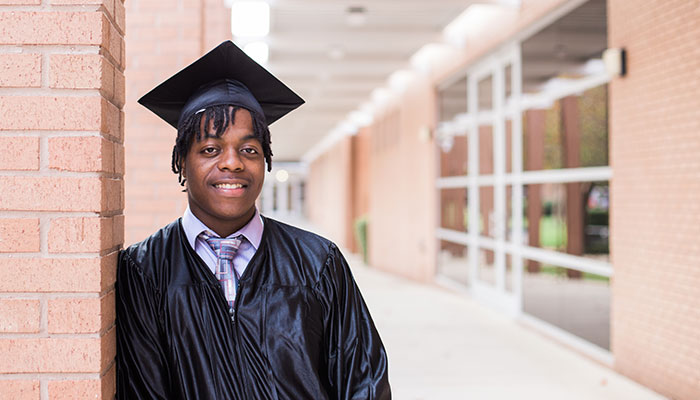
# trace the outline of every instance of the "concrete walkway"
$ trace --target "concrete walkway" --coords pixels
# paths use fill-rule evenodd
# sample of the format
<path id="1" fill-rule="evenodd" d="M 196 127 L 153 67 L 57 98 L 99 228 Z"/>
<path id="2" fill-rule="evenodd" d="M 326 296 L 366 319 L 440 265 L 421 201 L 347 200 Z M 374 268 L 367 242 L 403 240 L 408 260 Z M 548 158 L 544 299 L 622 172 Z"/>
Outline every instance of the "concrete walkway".
<path id="1" fill-rule="evenodd" d="M 390 379 L 395 399 L 402 400 L 498 399 L 615 400 L 663 399 L 663 397 L 531 330 L 498 313 L 485 308 L 464 296 L 442 288 L 419 284 L 366 267 L 355 257 L 349 255 L 348 259 L 384 342 L 389 356 Z"/>

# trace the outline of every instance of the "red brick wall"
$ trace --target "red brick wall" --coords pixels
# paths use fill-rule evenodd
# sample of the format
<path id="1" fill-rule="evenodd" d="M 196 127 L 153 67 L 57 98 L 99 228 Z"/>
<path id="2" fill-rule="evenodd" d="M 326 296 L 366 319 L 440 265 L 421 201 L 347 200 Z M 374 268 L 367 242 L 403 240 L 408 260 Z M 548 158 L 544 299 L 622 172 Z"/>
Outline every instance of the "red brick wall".
<path id="1" fill-rule="evenodd" d="M 230 29 L 230 12 L 221 0 L 188 0 L 172 3 L 155 0 L 126 1 L 128 35 L 126 82 L 127 87 L 125 132 L 126 154 L 126 230 L 125 243 L 129 245 L 143 239 L 181 215 L 187 204 L 186 197 L 170 169 L 172 148 L 175 142 L 176 130 L 137 103 L 138 98 L 169 77 L 223 41 L 231 38 Z"/>
<path id="2" fill-rule="evenodd" d="M 320 228 L 321 232 L 339 245 L 347 247 L 351 245 L 351 224 L 352 200 L 350 183 L 351 179 L 351 137 L 345 137 L 322 155 L 311 163 L 306 188 L 306 196 L 307 214 L 309 219 L 316 227 Z"/>
<path id="3" fill-rule="evenodd" d="M 435 92 L 430 82 L 424 78 L 417 78 L 404 94 L 385 110 L 382 116 L 377 117 L 372 129 L 371 161 L 372 169 L 370 180 L 369 257 L 371 265 L 417 280 L 430 281 L 434 275 L 436 251 L 435 228 L 437 224 L 437 202 L 435 183 L 437 164 L 434 142 L 420 131 L 428 129 L 434 131 L 436 120 L 436 103 Z"/>
<path id="4" fill-rule="evenodd" d="M 678 399 L 700 399 L 700 271 L 700 107 L 700 0 L 661 0 L 636 2 L 609 0 L 609 41 L 611 47 L 624 47 L 628 50 L 629 71 L 626 77 L 612 80 L 610 88 L 611 160 L 614 175 L 611 184 L 612 213 L 611 218 L 611 251 L 615 272 L 613 287 L 612 349 L 617 370 L 671 398 Z"/>
<path id="5" fill-rule="evenodd" d="M 113 398 L 115 382 L 114 289 L 116 253 L 123 242 L 123 191 L 122 176 L 124 172 L 123 125 L 125 47 L 124 42 L 125 15 L 123 2 L 116 0 L 92 1 L 70 0 L 8 0 L 0 6 L 0 197 L 0 399 Z"/>

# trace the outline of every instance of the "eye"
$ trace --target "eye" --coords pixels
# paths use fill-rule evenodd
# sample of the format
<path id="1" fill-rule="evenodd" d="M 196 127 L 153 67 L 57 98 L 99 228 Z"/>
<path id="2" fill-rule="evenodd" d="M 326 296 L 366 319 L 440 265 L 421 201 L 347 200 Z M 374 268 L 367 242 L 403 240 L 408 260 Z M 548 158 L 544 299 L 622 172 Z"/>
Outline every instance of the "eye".
<path id="1" fill-rule="evenodd" d="M 201 151 L 201 153 L 207 155 L 211 155 L 216 154 L 217 150 L 217 148 L 216 147 L 208 146 L 209 147 L 204 147 Z"/>
<path id="2" fill-rule="evenodd" d="M 241 151 L 248 154 L 258 154 L 258 150 L 254 148 L 248 147 L 244 148 Z"/>

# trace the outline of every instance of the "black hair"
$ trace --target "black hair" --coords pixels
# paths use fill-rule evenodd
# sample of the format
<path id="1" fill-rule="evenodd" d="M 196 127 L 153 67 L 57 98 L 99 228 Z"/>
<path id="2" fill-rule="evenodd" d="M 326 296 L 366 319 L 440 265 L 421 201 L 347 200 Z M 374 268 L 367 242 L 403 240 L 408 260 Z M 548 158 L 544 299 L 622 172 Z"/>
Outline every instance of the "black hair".
<path id="1" fill-rule="evenodd" d="M 199 141 L 203 138 L 214 137 L 221 137 L 230 124 L 234 124 L 236 112 L 241 109 L 248 110 L 251 114 L 255 139 L 259 140 L 262 146 L 264 158 L 267 164 L 267 170 L 271 171 L 271 160 L 272 156 L 270 132 L 263 116 L 255 112 L 242 107 L 230 105 L 217 105 L 206 108 L 203 112 L 198 112 L 181 121 L 178 125 L 176 142 L 173 148 L 171 166 L 173 172 L 178 175 L 178 182 L 184 187 L 186 180 L 182 174 L 186 156 L 194 140 Z M 210 124 L 212 124 L 213 132 L 209 131 Z M 202 120 L 204 116 L 204 126 L 202 130 Z"/>

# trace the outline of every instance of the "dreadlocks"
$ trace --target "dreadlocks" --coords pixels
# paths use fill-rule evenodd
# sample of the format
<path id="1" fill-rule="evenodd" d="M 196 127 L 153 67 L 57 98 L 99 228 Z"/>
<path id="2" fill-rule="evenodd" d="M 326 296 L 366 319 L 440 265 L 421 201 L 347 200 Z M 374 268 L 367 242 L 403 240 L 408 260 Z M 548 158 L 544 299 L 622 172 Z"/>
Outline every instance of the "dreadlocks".
<path id="1" fill-rule="evenodd" d="M 195 113 L 178 124 L 176 143 L 173 149 L 171 165 L 172 171 L 177 174 L 179 183 L 184 187 L 186 180 L 182 174 L 185 158 L 192 143 L 210 137 L 221 137 L 229 125 L 235 123 L 235 113 L 240 109 L 247 110 L 241 107 L 228 105 L 217 105 L 206 108 L 203 112 Z M 264 121 L 263 117 L 249 110 L 252 118 L 255 138 L 259 140 L 262 145 L 263 153 L 267 166 L 267 170 L 271 171 L 271 160 L 272 154 L 270 145 L 271 141 L 269 129 Z M 201 129 L 203 116 L 205 129 Z M 213 132 L 208 129 L 211 123 Z"/>

